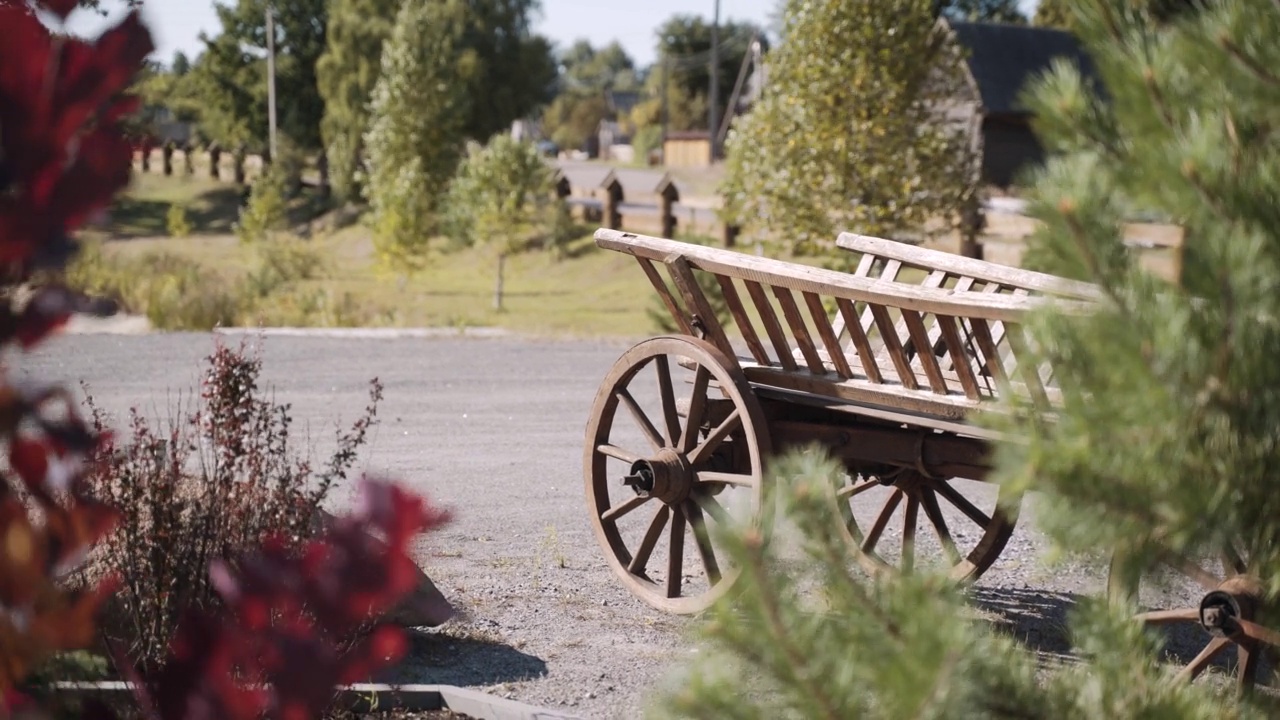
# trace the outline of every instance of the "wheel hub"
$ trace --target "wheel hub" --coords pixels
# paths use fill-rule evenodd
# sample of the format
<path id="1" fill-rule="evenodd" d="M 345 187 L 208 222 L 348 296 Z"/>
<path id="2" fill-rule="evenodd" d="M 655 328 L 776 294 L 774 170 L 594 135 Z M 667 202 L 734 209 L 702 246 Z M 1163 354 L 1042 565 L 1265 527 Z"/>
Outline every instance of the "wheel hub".
<path id="1" fill-rule="evenodd" d="M 623 477 L 622 483 L 633 490 L 639 496 L 654 497 L 669 505 L 679 504 L 689 497 L 694 481 L 694 474 L 685 457 L 673 449 L 664 448 L 653 458 L 639 460 L 633 463 L 629 474 Z"/>
<path id="2" fill-rule="evenodd" d="M 1236 620 L 1253 620 L 1259 608 L 1262 594 L 1260 580 L 1254 576 L 1242 575 L 1227 579 L 1215 590 L 1210 592 L 1203 597 L 1199 606 L 1199 622 L 1205 630 L 1217 637 L 1231 638 L 1240 634 L 1240 627 Z"/>

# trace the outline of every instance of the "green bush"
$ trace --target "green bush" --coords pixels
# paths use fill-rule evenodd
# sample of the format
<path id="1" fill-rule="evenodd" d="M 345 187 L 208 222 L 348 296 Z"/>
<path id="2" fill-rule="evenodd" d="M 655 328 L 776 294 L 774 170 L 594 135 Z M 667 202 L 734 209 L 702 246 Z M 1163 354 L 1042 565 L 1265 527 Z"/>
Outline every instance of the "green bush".
<path id="1" fill-rule="evenodd" d="M 192 227 L 187 214 L 187 209 L 184 203 L 172 203 L 169 208 L 166 218 L 166 225 L 169 235 L 176 238 L 182 238 L 186 237 L 191 233 Z"/>
<path id="2" fill-rule="evenodd" d="M 234 228 L 237 235 L 244 243 L 260 242 L 269 238 L 276 232 L 283 230 L 287 226 L 288 220 L 286 199 L 287 195 L 287 180 L 285 172 L 274 166 L 253 183 L 248 202 L 241 211 L 239 219 Z"/>

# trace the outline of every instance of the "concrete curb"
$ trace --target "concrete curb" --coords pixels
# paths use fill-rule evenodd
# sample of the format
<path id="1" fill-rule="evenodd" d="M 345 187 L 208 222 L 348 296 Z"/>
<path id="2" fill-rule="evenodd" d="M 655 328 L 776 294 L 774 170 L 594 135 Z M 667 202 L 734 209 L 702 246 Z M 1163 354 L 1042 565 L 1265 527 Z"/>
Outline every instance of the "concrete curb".
<path id="1" fill-rule="evenodd" d="M 495 327 L 464 327 L 460 328 L 442 327 L 410 328 L 375 327 L 329 328 L 291 327 L 235 327 L 233 328 L 216 328 L 213 332 L 226 335 L 245 335 L 340 338 L 349 339 L 385 339 L 453 337 L 492 338 L 508 337 L 512 335 L 511 331 Z"/>
<path id="2" fill-rule="evenodd" d="M 336 703 L 337 707 L 355 712 L 368 712 L 398 710 L 418 711 L 447 710 L 481 720 L 583 720 L 578 716 L 570 715 L 554 710 L 532 706 L 470 689 L 453 686 L 416 684 L 396 685 L 373 683 L 362 683 L 338 687 Z M 76 682 L 54 682 L 58 691 L 91 695 L 111 695 L 131 692 L 131 684 L 122 681 Z"/>

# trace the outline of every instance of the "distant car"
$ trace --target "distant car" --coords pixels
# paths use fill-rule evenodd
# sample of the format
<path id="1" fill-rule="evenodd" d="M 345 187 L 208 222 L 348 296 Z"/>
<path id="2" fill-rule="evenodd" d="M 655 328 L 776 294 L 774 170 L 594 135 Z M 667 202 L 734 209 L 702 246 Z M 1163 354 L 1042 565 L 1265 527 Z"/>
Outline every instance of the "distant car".
<path id="1" fill-rule="evenodd" d="M 554 158 L 558 156 L 559 152 L 559 148 L 557 144 L 548 140 L 537 142 L 536 147 L 540 153 L 545 156 Z"/>

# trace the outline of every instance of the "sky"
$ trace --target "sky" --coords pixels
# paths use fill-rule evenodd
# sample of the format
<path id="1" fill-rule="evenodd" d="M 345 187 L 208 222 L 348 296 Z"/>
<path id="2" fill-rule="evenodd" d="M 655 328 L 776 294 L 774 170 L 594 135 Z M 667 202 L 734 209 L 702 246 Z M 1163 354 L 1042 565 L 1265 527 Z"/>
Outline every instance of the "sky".
<path id="1" fill-rule="evenodd" d="M 579 38 L 588 38 L 595 46 L 603 46 L 614 40 L 619 41 L 636 63 L 642 67 L 651 63 L 655 55 L 655 28 L 674 14 L 697 14 L 710 19 L 716 0 L 542 0 L 542 10 L 535 23 L 536 31 L 549 37 L 561 47 L 567 47 Z M 212 0 L 144 0 L 143 14 L 152 30 L 157 47 L 154 58 L 167 64 L 178 49 L 193 57 L 203 48 L 198 39 L 201 30 L 213 35 L 219 28 Z M 767 26 L 779 0 L 720 0 L 722 20 L 748 21 Z M 93 36 L 119 18 L 123 11 L 117 8 L 105 19 L 86 11 L 79 11 L 70 18 L 69 29 L 78 34 Z M 1019 0 L 1026 11 L 1033 8 L 1037 0 Z"/>

